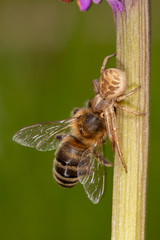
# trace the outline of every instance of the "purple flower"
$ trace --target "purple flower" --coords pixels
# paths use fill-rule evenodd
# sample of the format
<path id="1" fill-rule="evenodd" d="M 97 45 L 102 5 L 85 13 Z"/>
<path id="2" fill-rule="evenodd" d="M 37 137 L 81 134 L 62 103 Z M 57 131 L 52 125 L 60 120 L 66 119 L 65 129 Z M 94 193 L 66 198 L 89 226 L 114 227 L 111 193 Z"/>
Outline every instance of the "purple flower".
<path id="1" fill-rule="evenodd" d="M 87 9 L 91 6 L 92 2 L 96 4 L 98 4 L 102 1 L 100 0 L 77 0 L 77 2 L 79 6 L 81 11 L 84 11 L 89 10 Z M 120 1 L 122 0 L 107 0 L 109 4 L 112 8 L 114 12 L 118 12 L 118 11 L 122 12 L 126 9 L 125 8 L 122 2 Z M 73 1 L 74 0 L 61 0 L 67 3 L 69 3 Z"/>
<path id="2" fill-rule="evenodd" d="M 78 0 L 78 4 L 80 8 L 81 11 L 85 11 L 91 6 L 92 2 L 96 4 L 98 4 L 102 1 L 100 0 Z M 125 10 L 124 6 L 121 1 L 122 0 L 107 0 L 110 5 L 114 11 L 115 12 L 119 12 L 117 11 L 123 12 Z"/>
<path id="3" fill-rule="evenodd" d="M 93 1 L 95 4 L 98 4 L 102 1 L 100 0 L 79 0 L 77 1 L 81 11 L 86 11 L 91 5 Z"/>

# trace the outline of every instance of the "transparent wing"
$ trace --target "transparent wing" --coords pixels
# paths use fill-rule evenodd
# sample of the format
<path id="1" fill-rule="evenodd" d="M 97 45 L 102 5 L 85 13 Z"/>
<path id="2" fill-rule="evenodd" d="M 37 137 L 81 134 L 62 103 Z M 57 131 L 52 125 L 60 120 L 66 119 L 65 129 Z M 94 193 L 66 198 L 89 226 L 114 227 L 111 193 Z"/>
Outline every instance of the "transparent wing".
<path id="1" fill-rule="evenodd" d="M 80 162 L 78 166 L 78 177 L 81 184 L 83 184 L 85 190 L 90 200 L 95 204 L 97 204 L 100 200 L 104 192 L 105 180 L 105 169 L 104 165 L 101 164 L 101 158 L 102 154 L 101 150 L 97 148 L 95 152 L 95 149 L 89 149 L 85 151 Z"/>
<path id="2" fill-rule="evenodd" d="M 57 146 L 59 142 L 55 137 L 57 134 L 63 131 L 67 131 L 67 130 L 70 126 L 70 125 L 75 119 L 76 118 L 72 118 L 70 119 L 58 121 L 48 122 L 44 123 L 40 123 L 26 127 L 20 130 L 14 135 L 13 140 L 22 145 L 29 147 L 35 148 L 40 151 L 49 151 L 54 149 L 58 147 Z"/>

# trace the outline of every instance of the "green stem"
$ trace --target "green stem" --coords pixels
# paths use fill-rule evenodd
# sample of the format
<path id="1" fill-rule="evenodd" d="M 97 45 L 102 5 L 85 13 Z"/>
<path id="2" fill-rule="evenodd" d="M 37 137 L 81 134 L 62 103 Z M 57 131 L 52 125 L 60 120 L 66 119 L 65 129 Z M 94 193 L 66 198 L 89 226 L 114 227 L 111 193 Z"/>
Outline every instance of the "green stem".
<path id="1" fill-rule="evenodd" d="M 117 68 L 121 69 L 126 71 L 128 82 L 128 92 L 139 86 L 142 86 L 138 93 L 128 98 L 127 105 L 129 105 L 137 110 L 147 114 L 144 116 L 137 116 L 118 110 L 117 113 L 117 123 L 120 142 L 128 170 L 127 175 L 122 165 L 116 151 L 115 155 L 115 159 L 113 191 L 113 202 L 112 225 L 112 240 L 143 240 L 145 236 L 146 198 L 147 171 L 148 161 L 149 129 L 149 96 L 150 74 L 150 31 L 149 0 L 123 0 L 126 7 L 126 12 L 116 14 L 117 46 Z"/>

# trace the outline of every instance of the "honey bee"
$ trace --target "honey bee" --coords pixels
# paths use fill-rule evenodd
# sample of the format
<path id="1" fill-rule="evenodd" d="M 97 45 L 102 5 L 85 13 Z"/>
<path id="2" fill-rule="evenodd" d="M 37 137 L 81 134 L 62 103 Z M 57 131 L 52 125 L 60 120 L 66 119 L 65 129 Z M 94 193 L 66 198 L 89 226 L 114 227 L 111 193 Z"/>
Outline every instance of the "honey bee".
<path id="1" fill-rule="evenodd" d="M 63 187 L 70 188 L 74 186 L 79 182 L 83 185 L 86 192 L 89 198 L 94 204 L 98 203 L 102 196 L 104 191 L 105 179 L 105 166 L 113 166 L 104 156 L 103 151 L 103 145 L 105 141 L 107 133 L 104 118 L 101 118 L 99 114 L 92 111 L 93 108 L 87 107 L 80 109 L 75 109 L 73 117 L 71 119 L 42 123 L 40 123 L 23 128 L 14 135 L 13 140 L 22 145 L 29 147 L 35 148 L 40 151 L 49 151 L 57 148 L 53 166 L 53 174 L 57 183 Z"/>
<path id="2" fill-rule="evenodd" d="M 144 113 L 140 113 L 129 108 L 125 106 L 120 105 L 119 102 L 132 95 L 135 94 L 140 87 L 137 88 L 130 92 L 126 94 L 125 93 L 125 92 L 127 88 L 127 81 L 126 74 L 125 72 L 115 68 L 112 68 L 106 69 L 106 66 L 109 59 L 110 58 L 116 55 L 116 53 L 113 54 L 109 56 L 108 56 L 104 59 L 103 64 L 101 68 L 101 73 L 100 80 L 95 79 L 94 81 L 93 79 L 94 92 L 95 90 L 96 95 L 90 102 L 91 107 L 93 111 L 94 112 L 99 114 L 101 118 L 105 119 L 105 123 L 107 134 L 107 135 L 112 145 L 113 149 L 116 147 L 121 160 L 123 166 L 124 166 L 126 173 L 127 171 L 127 166 L 124 160 L 123 154 L 120 146 L 117 127 L 116 120 L 116 108 L 118 108 L 127 112 L 134 114 L 138 116 L 145 115 Z"/>

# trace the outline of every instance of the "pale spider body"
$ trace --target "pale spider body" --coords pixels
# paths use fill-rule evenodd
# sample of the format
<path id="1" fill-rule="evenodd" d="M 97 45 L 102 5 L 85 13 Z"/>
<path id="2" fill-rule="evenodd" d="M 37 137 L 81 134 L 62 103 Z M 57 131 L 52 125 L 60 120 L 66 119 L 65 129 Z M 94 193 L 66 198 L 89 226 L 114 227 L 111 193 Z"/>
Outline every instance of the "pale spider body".
<path id="1" fill-rule="evenodd" d="M 105 70 L 108 59 L 116 55 L 114 54 L 111 55 L 105 58 L 102 66 L 101 71 L 100 81 L 96 80 L 98 79 L 93 80 L 94 92 L 95 90 L 96 95 L 90 102 L 91 107 L 93 111 L 94 112 L 99 113 L 101 117 L 105 119 L 105 122 L 107 134 L 110 141 L 114 150 L 115 146 L 116 147 L 122 163 L 124 167 L 126 172 L 127 172 L 127 166 L 124 160 L 123 154 L 120 146 L 116 121 L 116 113 L 114 109 L 119 108 L 130 113 L 134 114 L 138 116 L 143 115 L 143 113 L 140 113 L 119 104 L 120 101 L 125 99 L 127 97 L 135 93 L 140 87 L 137 88 L 127 94 L 125 94 L 125 92 L 127 88 L 127 80 L 125 72 L 115 68 L 106 69 Z"/>

